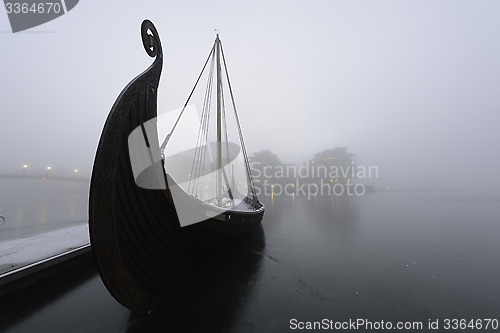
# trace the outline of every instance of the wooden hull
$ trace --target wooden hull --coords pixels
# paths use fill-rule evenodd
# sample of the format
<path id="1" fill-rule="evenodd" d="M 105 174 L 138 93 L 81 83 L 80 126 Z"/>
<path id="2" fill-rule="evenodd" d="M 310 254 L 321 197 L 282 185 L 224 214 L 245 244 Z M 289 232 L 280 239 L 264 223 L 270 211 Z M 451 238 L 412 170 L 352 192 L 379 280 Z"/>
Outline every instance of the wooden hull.
<path id="1" fill-rule="evenodd" d="M 152 308 L 160 295 L 180 280 L 192 260 L 202 248 L 234 238 L 235 234 L 248 232 L 259 226 L 264 212 L 262 205 L 252 212 L 225 211 L 222 215 L 185 227 L 180 226 L 170 188 L 154 190 L 145 189 L 136 185 L 130 159 L 127 141 L 130 134 L 134 129 L 157 116 L 157 92 L 163 59 L 160 42 L 155 27 L 148 21 L 144 21 L 142 28 L 143 40 L 147 53 L 157 57 L 151 66 L 127 85 L 117 99 L 106 120 L 97 149 L 92 174 L 89 198 L 89 227 L 91 243 L 98 265 L 101 277 L 108 290 L 122 304 L 133 311 L 146 311 Z M 181 208 L 189 211 L 189 204 L 198 205 L 201 202 L 189 201 Z M 148 35 L 147 30 L 152 31 L 152 35 Z M 167 177 L 163 172 L 162 177 Z"/>

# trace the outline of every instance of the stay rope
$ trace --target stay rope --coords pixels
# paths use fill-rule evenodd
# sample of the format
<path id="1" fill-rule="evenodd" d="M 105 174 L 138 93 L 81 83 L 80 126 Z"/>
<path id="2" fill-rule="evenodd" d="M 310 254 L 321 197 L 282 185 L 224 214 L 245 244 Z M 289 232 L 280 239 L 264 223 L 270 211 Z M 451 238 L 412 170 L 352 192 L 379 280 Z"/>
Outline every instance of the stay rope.
<path id="1" fill-rule="evenodd" d="M 193 162 L 189 176 L 188 193 L 197 196 L 201 198 L 203 187 L 203 176 L 205 173 L 206 161 L 208 146 L 208 139 L 210 118 L 211 104 L 213 88 L 213 79 L 216 47 L 217 40 L 213 46 L 195 83 L 183 107 L 170 132 L 165 138 L 160 148 L 162 158 L 164 158 L 164 151 L 166 146 L 178 124 L 209 62 L 210 66 L 207 84 L 205 89 L 205 93 L 195 149 L 194 153 Z M 223 49 L 222 44 L 219 39 L 219 45 L 222 56 L 225 74 L 234 112 L 241 149 L 243 154 L 247 181 L 250 187 L 254 201 L 257 198 L 249 163 L 238 114 L 230 81 Z M 225 100 L 223 92 L 223 84 L 221 79 L 220 85 L 221 95 L 221 115 L 226 143 L 225 147 L 226 153 L 226 161 L 229 162 L 230 156 L 228 132 L 226 120 Z M 233 201 L 233 195 L 230 190 L 229 181 L 223 168 L 224 180 L 227 186 L 229 196 Z"/>

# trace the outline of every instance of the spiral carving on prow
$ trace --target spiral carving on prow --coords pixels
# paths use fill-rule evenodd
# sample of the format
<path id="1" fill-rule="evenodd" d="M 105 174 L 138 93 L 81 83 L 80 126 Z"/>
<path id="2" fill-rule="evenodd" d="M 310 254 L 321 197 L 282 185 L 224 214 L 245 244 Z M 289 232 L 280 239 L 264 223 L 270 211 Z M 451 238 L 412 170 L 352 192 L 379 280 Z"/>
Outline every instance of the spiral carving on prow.
<path id="1" fill-rule="evenodd" d="M 141 27 L 141 35 L 143 43 L 145 50 L 150 57 L 162 56 L 162 49 L 160 40 L 159 35 L 154 25 L 151 21 L 146 19 L 142 22 Z"/>

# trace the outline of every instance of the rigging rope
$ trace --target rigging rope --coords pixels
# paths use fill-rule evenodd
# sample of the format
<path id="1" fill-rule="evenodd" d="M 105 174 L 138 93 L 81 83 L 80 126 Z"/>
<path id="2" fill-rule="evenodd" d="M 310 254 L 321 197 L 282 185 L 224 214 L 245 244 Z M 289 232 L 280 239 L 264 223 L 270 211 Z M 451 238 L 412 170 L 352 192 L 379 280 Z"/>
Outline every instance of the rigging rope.
<path id="1" fill-rule="evenodd" d="M 160 149 L 162 156 L 165 149 L 167 143 L 176 127 L 186 108 L 189 102 L 201 77 L 212 54 L 215 50 L 215 44 L 216 46 L 215 42 L 204 65 L 193 88 L 178 117 L 171 131 L 166 137 L 160 147 Z"/>
<path id="2" fill-rule="evenodd" d="M 208 145 L 208 140 L 210 117 L 212 90 L 213 92 L 213 77 L 214 71 L 215 53 L 217 45 L 217 40 L 213 46 L 191 92 L 170 132 L 166 137 L 160 147 L 162 158 L 164 158 L 164 150 L 171 136 L 178 124 L 204 72 L 210 59 L 212 59 L 210 66 L 208 81 L 206 87 L 201 117 L 191 171 L 189 179 L 188 190 L 193 195 L 198 196 L 199 190 L 200 199 L 203 192 L 203 178 L 205 170 Z M 234 111 L 241 148 L 243 154 L 247 181 L 254 199 L 257 199 L 256 193 L 245 146 L 238 114 L 235 103 L 224 54 L 222 44 L 219 39 L 219 45 L 222 56 L 224 68 Z M 226 143 L 226 161 L 225 165 L 229 164 L 230 157 L 228 132 L 226 122 L 227 118 L 226 115 L 222 80 L 220 80 L 220 90 L 222 95 L 221 102 L 221 115 Z M 227 186 L 229 196 L 234 206 L 234 199 L 227 176 L 223 166 L 221 172 L 224 174 L 224 180 Z M 222 150 L 220 153 L 222 159 Z M 219 71 L 222 72 L 222 67 Z"/>
<path id="3" fill-rule="evenodd" d="M 213 81 L 212 79 L 215 60 L 213 56 L 212 58 L 204 99 L 202 111 L 195 150 L 193 159 L 194 159 L 190 175 L 190 179 L 188 187 L 188 193 L 191 187 L 191 194 L 198 195 L 198 189 L 200 189 L 200 196 L 202 193 L 203 177 L 205 166 L 208 134 L 208 130 L 209 118 L 211 106 L 210 102 L 211 100 Z M 201 177 L 195 177 L 195 175 L 201 175 Z"/>
<path id="4" fill-rule="evenodd" d="M 224 127 L 225 140 L 226 144 L 226 161 L 224 165 L 228 164 L 230 160 L 229 145 L 229 140 L 227 128 L 227 121 L 225 109 L 224 95 L 223 91 L 222 80 L 220 82 L 221 100 L 222 104 L 221 108 L 222 112 L 221 118 L 222 116 L 222 123 Z M 228 191 L 228 195 L 230 198 L 234 206 L 234 199 L 230 184 L 224 167 L 223 166 L 222 171 L 223 175 L 225 183 L 226 183 Z M 222 156 L 222 151 L 221 154 Z"/>
<path id="5" fill-rule="evenodd" d="M 239 119 L 234 99 L 232 88 L 230 83 L 228 71 L 222 46 L 222 44 L 220 41 L 220 45 L 222 56 L 223 62 L 229 89 L 236 120 L 240 141 L 241 146 L 244 157 L 244 162 L 245 160 L 247 178 L 250 185 L 254 200 L 257 198 L 252 177 L 248 160 L 248 156 L 246 150 L 243 137 Z"/>

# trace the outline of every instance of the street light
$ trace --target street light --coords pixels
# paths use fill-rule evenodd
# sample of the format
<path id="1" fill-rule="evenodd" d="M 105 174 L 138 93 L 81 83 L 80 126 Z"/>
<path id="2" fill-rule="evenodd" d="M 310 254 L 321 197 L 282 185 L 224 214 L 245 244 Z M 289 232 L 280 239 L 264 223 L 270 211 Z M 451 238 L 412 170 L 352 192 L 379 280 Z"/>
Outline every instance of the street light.
<path id="1" fill-rule="evenodd" d="M 26 172 L 26 170 L 28 167 L 27 163 L 26 165 L 25 163 L 23 166 L 23 176 L 25 176 Z"/>

